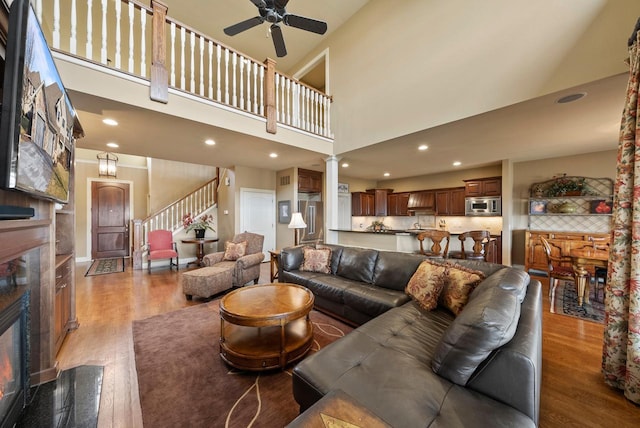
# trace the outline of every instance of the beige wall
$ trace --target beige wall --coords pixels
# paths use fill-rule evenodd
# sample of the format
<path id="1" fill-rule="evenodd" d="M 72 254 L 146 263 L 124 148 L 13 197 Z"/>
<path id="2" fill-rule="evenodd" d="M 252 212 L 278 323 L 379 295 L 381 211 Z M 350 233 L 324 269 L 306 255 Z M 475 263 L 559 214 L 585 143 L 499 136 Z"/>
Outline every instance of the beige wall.
<path id="1" fill-rule="evenodd" d="M 501 164 L 494 166 L 456 171 L 444 173 L 412 177 L 404 179 L 388 180 L 382 180 L 377 183 L 377 188 L 391 188 L 395 192 L 399 192 L 442 188 L 459 187 L 464 186 L 464 180 L 469 179 L 502 176 Z"/>
<path id="2" fill-rule="evenodd" d="M 225 241 L 232 239 L 235 233 L 235 226 L 236 210 L 235 206 L 236 182 L 236 172 L 232 169 L 222 169 L 220 177 L 222 185 L 218 187 L 218 239 L 219 237 L 218 249 L 223 251 Z M 227 178 L 230 185 L 227 185 Z"/>
<path id="3" fill-rule="evenodd" d="M 276 199 L 278 202 L 283 201 L 290 201 L 291 205 L 291 212 L 297 211 L 296 207 L 297 201 L 297 168 L 290 168 L 276 173 L 276 181 L 277 185 L 276 190 Z M 283 224 L 277 223 L 276 228 L 276 248 L 282 249 L 294 245 L 294 231 L 288 228 L 288 224 Z M 281 178 L 288 176 L 290 177 L 289 184 L 285 185 L 280 185 Z M 278 220 L 276 213 L 276 221 Z"/>
<path id="4" fill-rule="evenodd" d="M 205 183 L 210 180 L 216 177 L 217 168 L 212 166 L 194 164 L 158 159 L 149 159 L 149 208 L 148 215 L 176 201 Z"/>

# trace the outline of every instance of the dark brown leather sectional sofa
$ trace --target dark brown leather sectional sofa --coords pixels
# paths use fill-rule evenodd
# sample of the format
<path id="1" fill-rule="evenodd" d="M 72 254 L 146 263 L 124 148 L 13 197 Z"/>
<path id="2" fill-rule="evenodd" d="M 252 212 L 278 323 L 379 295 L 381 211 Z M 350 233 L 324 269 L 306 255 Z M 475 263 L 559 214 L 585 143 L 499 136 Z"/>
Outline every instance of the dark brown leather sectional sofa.
<path id="1" fill-rule="evenodd" d="M 519 269 L 487 263 L 459 260 L 455 263 L 484 272 L 487 278 L 476 287 L 463 311 L 456 317 L 446 309 L 439 307 L 432 311 L 424 311 L 404 293 L 404 287 L 424 258 L 410 254 L 328 245 L 332 250 L 331 274 L 299 271 L 303 258 L 301 246 L 283 249 L 280 258 L 280 281 L 304 285 L 314 293 L 316 308 L 360 326 L 352 332 L 299 363 L 293 370 L 293 392 L 302 412 L 333 390 L 342 390 L 393 427 L 519 427 L 536 426 L 538 422 L 541 377 L 542 315 L 541 284 Z"/>

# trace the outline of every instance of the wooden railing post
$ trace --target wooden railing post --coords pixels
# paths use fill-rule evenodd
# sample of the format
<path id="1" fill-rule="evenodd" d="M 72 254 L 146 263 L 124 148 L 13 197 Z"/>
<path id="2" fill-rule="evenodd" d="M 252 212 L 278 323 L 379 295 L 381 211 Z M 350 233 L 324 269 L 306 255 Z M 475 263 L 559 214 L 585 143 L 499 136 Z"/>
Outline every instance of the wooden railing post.
<path id="1" fill-rule="evenodd" d="M 152 30 L 152 57 L 150 87 L 150 98 L 155 101 L 166 103 L 168 102 L 168 72 L 165 65 L 166 49 L 165 24 L 168 7 L 162 3 L 156 0 L 152 0 L 151 5 L 153 9 Z"/>
<path id="2" fill-rule="evenodd" d="M 266 74 L 264 82 L 266 126 L 266 131 L 269 133 L 276 134 L 277 130 L 277 112 L 275 104 L 276 99 L 275 86 L 275 72 L 276 62 L 272 59 L 268 58 L 265 60 L 266 68 Z"/>
<path id="3" fill-rule="evenodd" d="M 143 239 L 142 220 L 138 219 L 135 219 L 132 221 L 133 225 L 133 242 L 132 261 L 133 269 L 138 270 L 142 269 L 143 243 Z"/>

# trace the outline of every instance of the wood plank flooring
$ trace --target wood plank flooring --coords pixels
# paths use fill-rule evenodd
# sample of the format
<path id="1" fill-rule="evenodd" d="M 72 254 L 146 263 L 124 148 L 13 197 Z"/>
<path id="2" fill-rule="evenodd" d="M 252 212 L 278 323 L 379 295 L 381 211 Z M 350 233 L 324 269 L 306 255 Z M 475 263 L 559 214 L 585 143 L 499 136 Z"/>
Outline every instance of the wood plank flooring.
<path id="1" fill-rule="evenodd" d="M 77 314 L 80 325 L 79 329 L 69 334 L 58 356 L 60 368 L 65 369 L 84 364 L 104 365 L 105 369 L 98 427 L 142 428 L 142 422 L 132 340 L 132 321 L 194 305 L 201 301 L 187 301 L 181 292 L 178 279 L 179 273 L 163 268 L 154 269 L 150 275 L 146 270 L 133 271 L 129 265 L 123 273 L 84 277 L 89 264 L 78 264 L 76 275 L 77 283 Z M 545 299 L 543 319 L 543 364 L 540 427 L 640 427 L 640 408 L 624 398 L 622 393 L 603 384 L 600 372 L 603 325 L 550 313 L 548 299 Z M 269 263 L 262 263 L 261 282 L 269 282 Z M 544 284 L 544 297 L 548 291 L 548 284 Z"/>

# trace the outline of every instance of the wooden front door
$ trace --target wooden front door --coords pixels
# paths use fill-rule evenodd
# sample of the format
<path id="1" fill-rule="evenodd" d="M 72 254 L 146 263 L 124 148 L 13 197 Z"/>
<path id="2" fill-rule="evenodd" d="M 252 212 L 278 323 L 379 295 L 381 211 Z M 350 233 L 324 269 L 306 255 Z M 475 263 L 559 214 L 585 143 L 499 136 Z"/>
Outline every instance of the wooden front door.
<path id="1" fill-rule="evenodd" d="M 125 183 L 104 182 L 92 181 L 91 200 L 92 234 L 91 255 L 92 259 L 129 256 L 129 229 L 130 219 L 129 184 Z"/>

